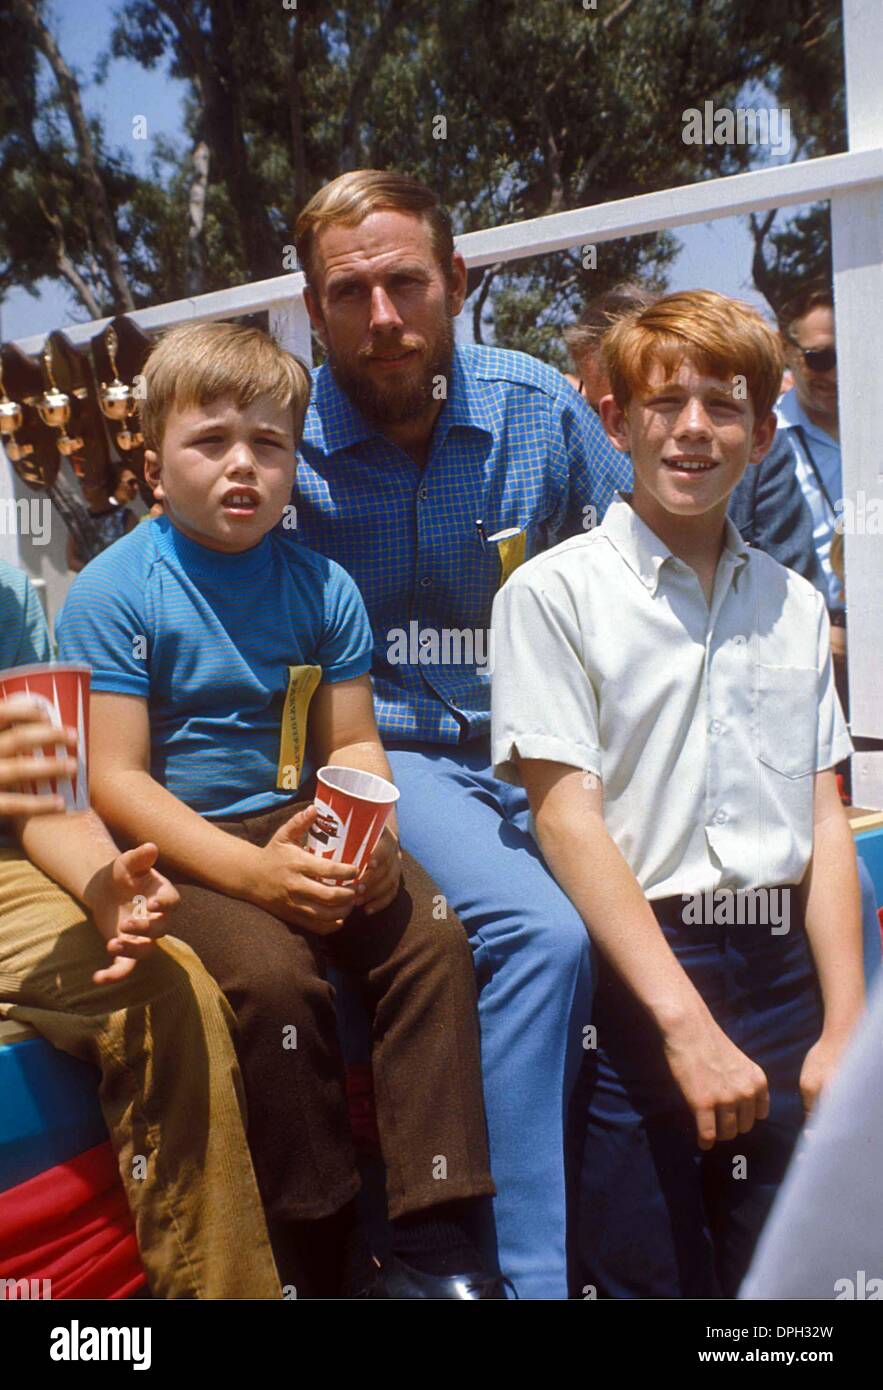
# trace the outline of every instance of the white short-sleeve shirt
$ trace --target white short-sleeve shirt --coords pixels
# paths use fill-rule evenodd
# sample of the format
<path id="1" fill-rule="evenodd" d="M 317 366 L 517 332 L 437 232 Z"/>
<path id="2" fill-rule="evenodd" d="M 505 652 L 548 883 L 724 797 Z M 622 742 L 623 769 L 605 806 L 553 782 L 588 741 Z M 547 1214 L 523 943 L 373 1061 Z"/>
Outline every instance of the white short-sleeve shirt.
<path id="1" fill-rule="evenodd" d="M 670 551 L 622 498 L 616 498 L 600 527 L 540 555 L 520 567 L 496 596 L 493 614 L 492 755 L 498 777 L 518 782 L 516 758 L 552 760 L 594 773 L 603 783 L 605 824 L 649 899 L 717 889 L 744 890 L 801 881 L 812 854 L 814 774 L 846 758 L 853 750 L 835 691 L 825 601 L 811 584 L 763 552 L 747 548 L 729 519 L 710 609 L 696 573 Z"/>

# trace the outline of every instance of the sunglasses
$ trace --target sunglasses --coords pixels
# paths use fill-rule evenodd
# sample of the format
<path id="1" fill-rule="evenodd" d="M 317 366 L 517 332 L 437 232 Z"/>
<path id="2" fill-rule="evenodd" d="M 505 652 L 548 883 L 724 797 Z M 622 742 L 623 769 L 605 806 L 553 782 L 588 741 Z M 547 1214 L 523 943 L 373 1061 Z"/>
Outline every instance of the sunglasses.
<path id="1" fill-rule="evenodd" d="M 820 373 L 827 372 L 836 367 L 837 361 L 836 349 L 832 347 L 817 349 L 803 349 L 792 339 L 792 345 L 802 356 L 806 365 L 811 371 Z"/>

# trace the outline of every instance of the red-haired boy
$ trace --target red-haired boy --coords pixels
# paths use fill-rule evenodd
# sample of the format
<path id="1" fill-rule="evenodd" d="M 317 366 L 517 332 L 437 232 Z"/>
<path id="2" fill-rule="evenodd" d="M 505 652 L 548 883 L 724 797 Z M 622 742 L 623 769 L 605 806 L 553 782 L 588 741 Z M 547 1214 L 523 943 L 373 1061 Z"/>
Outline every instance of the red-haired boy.
<path id="1" fill-rule="evenodd" d="M 859 892 L 854 848 L 832 769 L 852 749 L 834 689 L 825 601 L 808 582 L 745 544 L 725 513 L 730 495 L 747 467 L 762 460 L 776 432 L 772 409 L 783 365 L 777 338 L 755 311 L 707 290 L 671 295 L 616 322 L 604 341 L 613 394 L 600 401 L 600 415 L 614 446 L 632 455 L 635 490 L 612 504 L 601 526 L 530 561 L 502 588 L 494 608 L 493 757 L 500 775 L 522 779 L 530 799 L 537 840 L 555 877 L 579 910 L 603 958 L 586 1067 L 590 1093 L 577 1206 L 577 1288 L 612 1297 L 734 1296 L 807 1111 L 834 1070 L 863 1002 Z"/>

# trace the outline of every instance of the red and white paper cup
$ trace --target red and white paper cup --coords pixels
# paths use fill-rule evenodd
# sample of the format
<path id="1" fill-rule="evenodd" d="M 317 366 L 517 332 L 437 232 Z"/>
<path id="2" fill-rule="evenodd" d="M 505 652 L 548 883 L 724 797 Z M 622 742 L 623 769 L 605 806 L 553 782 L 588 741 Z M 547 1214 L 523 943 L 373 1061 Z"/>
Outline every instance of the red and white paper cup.
<path id="1" fill-rule="evenodd" d="M 68 811 L 83 811 L 89 808 L 88 783 L 88 748 L 90 669 L 87 665 L 65 663 L 23 666 L 0 672 L 0 699 L 28 699 L 42 708 L 47 722 L 59 729 L 75 728 L 79 737 L 75 756 L 64 744 L 50 744 L 33 750 L 31 756 L 38 759 L 76 757 L 77 769 L 74 775 L 21 780 L 20 787 L 23 792 L 34 795 L 61 795 Z"/>
<path id="2" fill-rule="evenodd" d="M 319 813 L 308 834 L 308 849 L 319 857 L 356 866 L 360 870 L 369 860 L 391 811 L 400 794 L 394 785 L 380 776 L 364 771 L 343 766 L 327 766 L 319 769 L 314 803 Z"/>

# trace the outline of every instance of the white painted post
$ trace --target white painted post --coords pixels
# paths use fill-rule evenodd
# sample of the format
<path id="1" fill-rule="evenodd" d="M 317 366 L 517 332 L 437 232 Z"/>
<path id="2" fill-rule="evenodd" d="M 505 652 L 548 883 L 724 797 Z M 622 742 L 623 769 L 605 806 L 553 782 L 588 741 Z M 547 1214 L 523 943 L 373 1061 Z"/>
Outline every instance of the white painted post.
<path id="1" fill-rule="evenodd" d="M 279 304 L 271 306 L 269 310 L 269 327 L 271 333 L 281 345 L 300 358 L 308 367 L 312 367 L 312 342 L 309 316 L 302 294 L 298 293 L 291 299 Z"/>
<path id="2" fill-rule="evenodd" d="M 883 503 L 883 374 L 879 368 L 883 345 L 883 182 L 831 194 L 832 240 L 837 337 L 840 429 L 843 463 L 843 495 L 853 503 L 844 510 L 861 522 L 860 502 L 873 503 L 874 514 Z M 883 738 L 883 534 L 862 534 L 860 526 L 844 535 L 848 613 L 848 658 L 852 733 L 858 736 Z M 883 53 L 883 4 L 878 0 L 843 0 L 847 109 L 850 152 L 883 147 L 883 83 L 880 76 Z M 883 753 L 859 753 L 853 759 L 853 800 L 857 806 L 883 810 Z"/>

